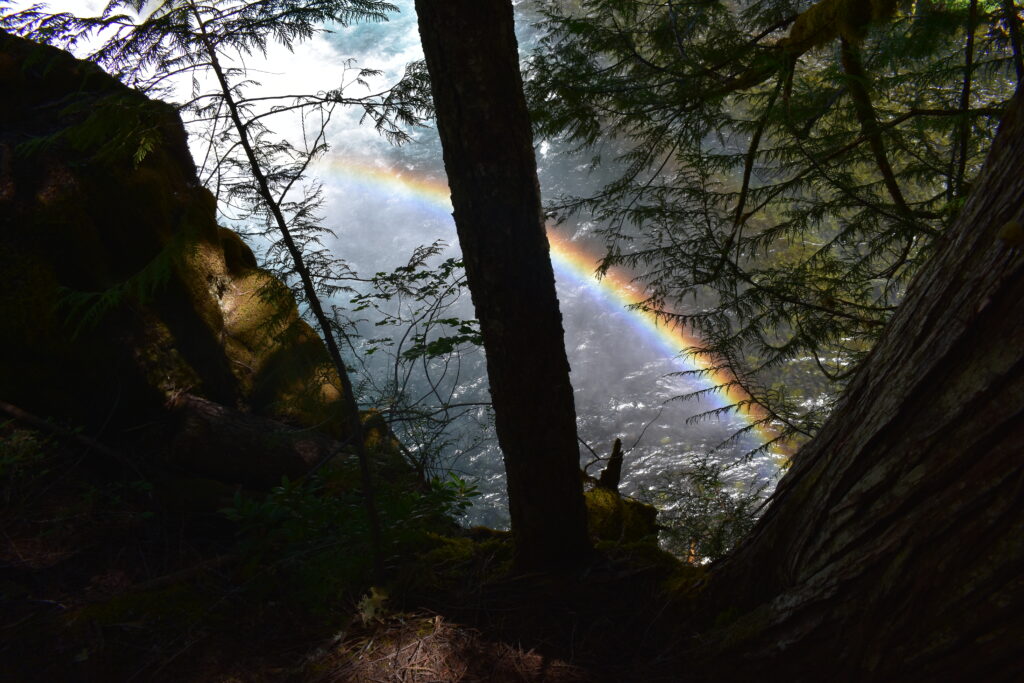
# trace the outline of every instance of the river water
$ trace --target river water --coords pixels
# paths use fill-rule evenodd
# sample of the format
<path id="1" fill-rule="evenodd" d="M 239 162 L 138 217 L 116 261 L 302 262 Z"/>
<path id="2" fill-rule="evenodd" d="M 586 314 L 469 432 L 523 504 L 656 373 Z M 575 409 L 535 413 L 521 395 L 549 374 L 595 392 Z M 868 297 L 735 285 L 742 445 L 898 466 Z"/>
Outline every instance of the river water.
<path id="1" fill-rule="evenodd" d="M 740 463 L 728 474 L 738 486 L 751 482 L 771 482 L 777 474 L 778 454 L 766 453 L 745 461 L 743 456 L 760 445 L 759 435 L 752 432 L 723 447 L 716 448 L 747 423 L 739 416 L 687 424 L 693 415 L 722 405 L 713 395 L 698 401 L 679 401 L 672 398 L 709 386 L 706 379 L 672 374 L 695 367 L 678 355 L 682 348 L 667 341 L 668 330 L 658 330 L 638 312 L 626 310 L 613 285 L 597 281 L 586 261 L 600 255 L 602 246 L 587 237 L 593 226 L 585 222 L 552 227 L 561 249 L 556 248 L 554 262 L 577 407 L 579 436 L 599 455 L 606 457 L 616 437 L 627 447 L 622 490 L 627 493 L 648 498 L 686 467 L 690 459 L 710 453 L 715 461 Z M 458 255 L 454 227 L 447 202 L 439 141 L 433 128 L 416 131 L 412 142 L 395 149 L 357 122 L 357 113 L 352 113 L 332 131 L 333 149 L 322 167 L 329 196 L 328 221 L 340 234 L 335 249 L 359 271 L 369 273 L 398 267 L 415 246 L 439 239 L 450 243 L 447 255 Z M 411 2 L 401 2 L 403 11 L 389 22 L 340 28 L 328 38 L 339 54 L 354 58 L 362 65 L 385 70 L 386 78 L 397 78 L 406 63 L 422 56 Z M 505 524 L 504 482 L 500 453 L 492 441 L 456 459 L 454 467 L 475 480 L 483 493 L 470 512 L 469 522 L 501 526 Z M 561 150 L 556 143 L 542 142 L 536 149 L 543 195 L 547 196 L 599 186 L 602 176 L 588 173 L 584 161 Z M 487 398 L 482 358 L 465 360 L 461 400 Z M 518 28 L 521 51 L 527 50 L 533 38 L 527 17 L 520 11 Z M 584 464 L 594 458 L 585 447 L 580 453 Z M 473 317 L 467 301 L 461 314 Z M 631 275 L 620 273 L 620 283 Z M 578 258 L 570 262 L 567 251 Z"/>

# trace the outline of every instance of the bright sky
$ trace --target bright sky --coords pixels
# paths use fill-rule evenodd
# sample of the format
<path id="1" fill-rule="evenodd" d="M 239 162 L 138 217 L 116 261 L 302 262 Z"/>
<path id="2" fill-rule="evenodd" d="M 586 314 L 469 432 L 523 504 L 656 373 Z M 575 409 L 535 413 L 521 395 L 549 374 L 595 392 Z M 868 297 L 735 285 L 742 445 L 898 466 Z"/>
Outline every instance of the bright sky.
<path id="1" fill-rule="evenodd" d="M 266 57 L 256 54 L 245 59 L 252 78 L 260 82 L 260 94 L 266 96 L 315 92 L 337 87 L 345 77 L 345 59 L 358 58 L 358 65 L 378 69 L 385 73 L 380 77 L 370 80 L 371 90 L 354 85 L 347 91 L 357 96 L 375 89 L 383 89 L 400 77 L 406 64 L 422 57 L 418 40 L 395 40 L 396 31 L 391 31 L 391 43 L 388 50 L 374 49 L 372 55 L 363 50 L 341 52 L 336 46 L 352 29 L 341 28 L 338 34 L 319 33 L 293 53 L 275 43 L 269 45 Z M 43 4 L 52 12 L 69 11 L 81 16 L 98 15 L 106 4 L 105 0 L 57 0 Z M 187 79 L 181 79 L 182 98 L 187 96 L 189 85 Z M 402 24 L 408 23 L 408 15 L 396 15 L 395 19 Z M 14 8 L 26 7 L 33 3 L 17 0 Z M 89 46 L 83 45 L 75 52 L 80 56 L 84 56 Z M 349 81 L 354 74 L 350 72 L 348 76 Z"/>

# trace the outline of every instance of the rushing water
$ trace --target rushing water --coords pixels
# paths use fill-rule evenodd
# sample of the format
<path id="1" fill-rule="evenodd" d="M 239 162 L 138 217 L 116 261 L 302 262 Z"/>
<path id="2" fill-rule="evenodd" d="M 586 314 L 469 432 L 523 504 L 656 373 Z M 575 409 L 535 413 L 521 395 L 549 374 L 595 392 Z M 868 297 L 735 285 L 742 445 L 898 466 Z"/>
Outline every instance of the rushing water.
<path id="1" fill-rule="evenodd" d="M 641 496 L 683 465 L 689 456 L 708 452 L 745 424 L 742 417 L 687 425 L 687 418 L 718 405 L 712 397 L 700 402 L 670 401 L 673 397 L 707 386 L 707 380 L 671 374 L 694 367 L 676 356 L 680 348 L 667 348 L 635 312 L 626 310 L 589 273 L 567 267 L 555 258 L 556 278 L 563 313 L 581 437 L 599 454 L 606 457 L 616 436 L 630 449 L 624 466 L 623 491 Z M 324 177 L 329 192 L 328 221 L 339 233 L 336 250 L 361 272 L 388 270 L 401 264 L 415 246 L 439 239 L 452 243 L 456 238 L 449 208 L 436 191 L 444 182 L 439 142 L 433 129 L 417 131 L 412 142 L 400 148 L 391 147 L 354 123 L 354 115 L 332 131 L 333 148 Z M 397 78 L 407 61 L 420 58 L 419 40 L 410 3 L 400 3 L 404 11 L 387 24 L 359 25 L 338 30 L 329 39 L 340 54 L 357 59 L 361 65 L 384 69 L 388 77 Z M 470 515 L 472 522 L 501 526 L 505 521 L 503 471 L 499 452 L 493 442 L 467 455 L 455 466 L 475 478 L 483 493 Z M 549 144 L 538 146 L 539 176 L 546 197 L 602 180 L 588 175 L 577 160 Z M 732 472 L 740 480 L 769 480 L 777 471 L 772 457 L 764 454 Z M 753 432 L 715 453 L 716 460 L 735 461 L 761 443 Z M 477 377 L 468 377 L 463 397 L 486 397 L 482 361 L 470 362 Z M 588 224 L 554 227 L 560 236 L 587 249 Z M 521 50 L 530 44 L 530 25 L 519 22 Z M 583 448 L 582 463 L 593 457 Z M 468 305 L 461 313 L 473 317 Z M 457 255 L 457 244 L 447 251 Z"/>

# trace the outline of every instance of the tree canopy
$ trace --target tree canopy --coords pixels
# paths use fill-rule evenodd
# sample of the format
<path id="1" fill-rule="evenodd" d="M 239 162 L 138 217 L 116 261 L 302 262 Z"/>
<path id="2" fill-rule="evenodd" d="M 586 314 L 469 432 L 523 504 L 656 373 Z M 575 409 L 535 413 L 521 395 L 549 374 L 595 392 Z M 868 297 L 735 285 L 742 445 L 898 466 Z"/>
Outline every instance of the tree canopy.
<path id="1" fill-rule="evenodd" d="M 953 0 L 920 2 L 823 0 L 815 3 L 785 0 L 632 2 L 623 0 L 541 1 L 543 38 L 531 57 L 527 85 L 538 135 L 591 154 L 593 169 L 614 179 L 590 194 L 559 197 L 549 208 L 557 217 L 592 221 L 608 248 L 602 267 L 630 267 L 650 294 L 644 305 L 671 323 L 693 327 L 705 343 L 689 350 L 724 368 L 787 436 L 814 435 L 840 391 L 902 299 L 908 282 L 959 212 L 1022 69 L 1019 6 L 1012 2 Z"/>

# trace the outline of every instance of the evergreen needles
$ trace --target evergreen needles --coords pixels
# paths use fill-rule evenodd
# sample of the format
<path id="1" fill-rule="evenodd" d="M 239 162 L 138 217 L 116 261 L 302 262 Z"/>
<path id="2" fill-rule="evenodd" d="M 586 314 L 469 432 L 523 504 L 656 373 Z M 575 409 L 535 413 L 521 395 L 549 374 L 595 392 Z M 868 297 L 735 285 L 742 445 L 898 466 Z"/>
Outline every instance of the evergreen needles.
<path id="1" fill-rule="evenodd" d="M 608 247 L 603 267 L 624 266 L 636 273 L 650 295 L 643 305 L 671 323 L 695 328 L 705 343 L 686 350 L 727 368 L 784 436 L 814 434 L 836 396 L 902 298 L 910 277 L 961 207 L 1020 73 L 1020 8 L 1014 2 L 844 2 L 671 0 L 655 2 L 596 0 L 573 3 L 544 0 L 543 38 L 532 56 L 527 87 L 538 134 L 595 155 L 592 167 L 611 179 L 596 193 L 562 196 L 550 209 L 559 219 L 592 218 Z"/>

